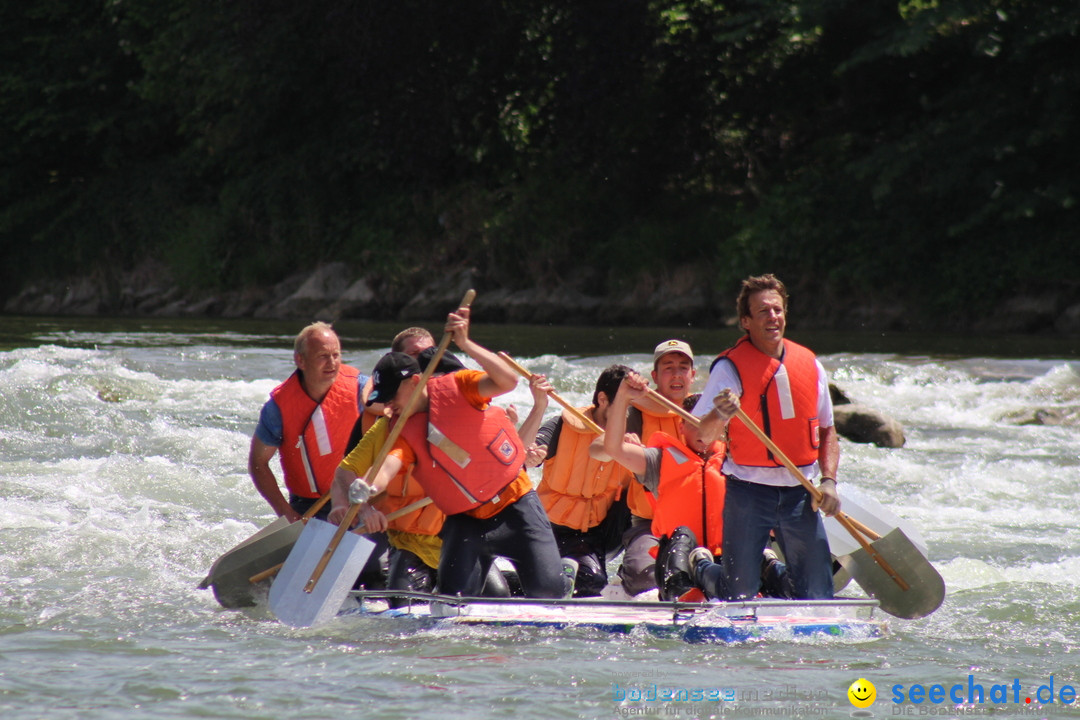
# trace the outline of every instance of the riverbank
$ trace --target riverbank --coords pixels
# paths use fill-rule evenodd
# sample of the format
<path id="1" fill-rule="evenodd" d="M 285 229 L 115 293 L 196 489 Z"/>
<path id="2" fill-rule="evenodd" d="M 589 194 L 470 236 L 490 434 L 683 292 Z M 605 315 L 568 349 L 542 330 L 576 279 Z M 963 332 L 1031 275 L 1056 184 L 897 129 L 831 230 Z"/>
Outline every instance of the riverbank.
<path id="1" fill-rule="evenodd" d="M 162 265 L 146 262 L 137 269 L 107 277 L 100 273 L 64 280 L 29 283 L 4 304 L 4 313 L 15 315 L 253 318 L 338 321 L 343 319 L 417 321 L 440 319 L 470 286 L 480 291 L 474 307 L 489 322 L 568 325 L 685 325 L 690 318 L 698 327 L 721 327 L 735 325 L 733 301 L 736 289 L 721 291 L 703 270 L 690 265 L 627 283 L 624 294 L 591 295 L 585 281 L 566 280 L 562 285 L 545 287 L 485 287 L 472 269 L 464 268 L 423 281 L 405 282 L 356 275 L 343 263 L 332 263 L 297 273 L 272 286 L 220 291 L 183 289 Z M 1080 334 L 1080 290 L 1059 289 L 1036 295 L 1020 293 L 965 329 L 977 332 Z M 806 329 L 902 331 L 917 328 L 913 311 L 901 302 L 872 299 L 831 298 L 826 295 L 810 303 L 792 302 L 791 322 Z"/>

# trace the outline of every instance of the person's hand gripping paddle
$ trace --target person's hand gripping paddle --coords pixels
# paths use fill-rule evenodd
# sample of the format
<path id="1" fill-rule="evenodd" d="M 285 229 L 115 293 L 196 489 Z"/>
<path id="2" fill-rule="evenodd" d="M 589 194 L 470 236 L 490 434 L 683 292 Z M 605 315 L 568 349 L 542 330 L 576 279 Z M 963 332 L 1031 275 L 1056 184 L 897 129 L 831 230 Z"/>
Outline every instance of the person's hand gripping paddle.
<path id="1" fill-rule="evenodd" d="M 294 627 L 310 627 L 327 622 L 337 614 L 374 547 L 371 541 L 355 533 L 348 532 L 359 512 L 363 499 L 355 495 L 356 483 L 350 490 L 351 506 L 338 527 L 326 522 L 314 520 L 308 522 L 271 587 L 269 601 L 270 610 L 280 621 Z M 439 364 L 452 339 L 452 333 L 445 332 L 434 355 L 407 401 L 368 472 L 368 477 L 375 477 L 420 399 L 423 389 Z M 470 306 L 475 296 L 475 291 L 469 289 L 459 306 Z"/>
<path id="2" fill-rule="evenodd" d="M 935 611 L 942 604 L 945 594 L 945 584 L 941 576 L 898 526 L 883 537 L 842 512 L 837 512 L 835 518 L 861 546 L 855 552 L 836 558 L 867 593 L 879 601 L 882 610 L 897 617 L 911 619 L 923 617 Z M 820 501 L 821 493 L 742 409 L 738 408 L 735 415 L 770 451 L 816 500 Z M 697 426 L 701 422 L 685 409 L 650 389 L 648 395 Z"/>

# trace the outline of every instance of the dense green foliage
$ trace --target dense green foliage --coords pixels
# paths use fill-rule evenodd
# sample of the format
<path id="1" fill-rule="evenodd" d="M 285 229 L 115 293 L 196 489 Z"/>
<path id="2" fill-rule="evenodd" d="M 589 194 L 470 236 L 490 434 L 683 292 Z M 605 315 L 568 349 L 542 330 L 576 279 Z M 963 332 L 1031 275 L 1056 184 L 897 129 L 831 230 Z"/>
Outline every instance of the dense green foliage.
<path id="1" fill-rule="evenodd" d="M 608 292 L 640 274 L 688 262 L 705 268 L 722 288 L 749 272 L 774 271 L 796 286 L 839 297 L 854 291 L 884 304 L 895 298 L 950 319 L 971 317 L 1007 293 L 1080 279 L 1075 226 L 1080 179 L 1070 135 L 1078 126 L 1080 4 L 1058 0 L 732 0 L 489 0 L 369 2 L 362 0 L 37 0 L 3 5 L 0 75 L 0 251 L 8 295 L 28 278 L 129 267 L 146 257 L 163 258 L 185 284 L 214 286 L 270 282 L 323 260 L 340 259 L 405 282 L 440 263 L 472 264 L 489 285 L 550 282 L 563 277 Z"/>

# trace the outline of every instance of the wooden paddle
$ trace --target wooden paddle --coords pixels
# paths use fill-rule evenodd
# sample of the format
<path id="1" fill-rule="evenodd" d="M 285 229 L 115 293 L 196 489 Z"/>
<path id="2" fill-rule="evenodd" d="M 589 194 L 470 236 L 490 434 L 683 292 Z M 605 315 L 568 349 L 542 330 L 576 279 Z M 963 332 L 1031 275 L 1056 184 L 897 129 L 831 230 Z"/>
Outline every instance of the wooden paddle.
<path id="1" fill-rule="evenodd" d="M 898 527 L 883 538 L 862 524 L 855 522 L 842 511 L 833 516 L 859 543 L 864 556 L 858 556 L 858 552 L 838 559 L 866 592 L 880 601 L 883 610 L 898 617 L 911 618 L 923 617 L 939 607 L 944 598 L 944 580 Z M 738 407 L 736 415 L 806 489 L 819 502 L 822 494 L 742 409 Z M 684 409 L 651 389 L 646 389 L 649 395 L 693 424 L 700 427 L 700 420 Z M 919 592 L 910 592 L 913 586 L 885 559 L 886 555 L 905 568 L 905 574 L 917 582 Z M 863 531 L 874 543 L 869 542 L 863 536 Z M 873 562 L 863 560 L 867 555 Z M 896 593 L 897 586 L 902 593 Z"/>
<path id="2" fill-rule="evenodd" d="M 430 497 L 425 497 L 387 514 L 385 519 L 389 522 L 404 516 L 429 505 L 432 501 Z M 284 561 L 274 566 L 254 575 L 249 578 L 249 584 L 255 584 L 273 577 L 278 574 L 284 565 Z"/>
<path id="3" fill-rule="evenodd" d="M 328 493 L 310 507 L 298 522 L 291 523 L 282 516 L 218 558 L 199 587 L 212 589 L 217 600 L 223 607 L 232 609 L 257 605 L 256 593 L 248 580 L 252 573 L 268 567 L 279 566 L 288 554 L 298 538 L 305 523 L 313 517 L 329 499 Z"/>
<path id="4" fill-rule="evenodd" d="M 597 434 L 601 434 L 605 431 L 600 426 L 588 417 L 577 408 L 558 395 L 554 390 L 550 390 L 547 394 L 581 422 L 591 431 Z M 519 364 L 510 356 L 504 352 L 499 352 L 498 357 L 505 361 L 516 371 L 528 380 L 532 379 L 534 375 L 528 370 Z"/>
<path id="5" fill-rule="evenodd" d="M 736 413 L 755 434 L 785 466 L 804 486 L 819 503 L 822 495 L 819 489 L 811 484 L 802 473 L 784 454 L 773 442 L 768 436 L 764 434 L 740 408 Z M 862 523 L 848 516 L 844 515 L 843 519 L 837 518 L 841 525 L 848 529 L 856 540 L 861 540 L 862 545 L 866 541 L 861 538 L 860 533 L 872 540 L 880 539 L 881 535 L 877 533 Z M 689 422 L 696 427 L 700 427 L 700 419 L 690 413 L 679 405 L 669 400 L 651 388 L 647 388 L 647 392 L 652 398 L 677 414 L 685 421 Z"/>
<path id="6" fill-rule="evenodd" d="M 309 627 L 332 617 L 341 606 L 355 578 L 342 578 L 342 572 L 356 563 L 352 556 L 362 553 L 366 543 L 368 555 L 373 545 L 365 538 L 348 532 L 359 512 L 361 503 L 353 503 L 325 546 L 325 550 L 315 564 L 303 588 L 290 588 L 292 577 L 301 575 L 301 569 L 309 566 L 310 547 L 318 545 L 327 534 L 327 530 L 310 522 L 304 532 L 312 537 L 310 542 L 299 548 L 302 552 L 294 551 L 286 561 L 280 576 L 271 587 L 270 608 L 279 620 L 295 627 Z M 423 394 L 423 390 L 445 353 L 452 339 L 452 333 L 445 332 L 434 355 L 426 367 L 367 473 L 367 477 L 374 477 L 378 472 Z M 315 590 L 340 545 L 348 533 L 350 547 L 347 559 L 335 561 L 336 576 L 328 583 L 329 587 L 316 594 Z M 458 307 L 470 307 L 475 297 L 475 290 L 469 289 Z"/>

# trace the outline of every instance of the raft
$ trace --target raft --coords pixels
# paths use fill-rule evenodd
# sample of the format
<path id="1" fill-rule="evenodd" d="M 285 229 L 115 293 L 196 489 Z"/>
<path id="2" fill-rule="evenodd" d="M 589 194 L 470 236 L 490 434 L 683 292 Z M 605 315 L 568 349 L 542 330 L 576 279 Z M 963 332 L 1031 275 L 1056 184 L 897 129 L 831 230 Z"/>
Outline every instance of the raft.
<path id="1" fill-rule="evenodd" d="M 613 601 L 600 598 L 546 600 L 523 598 L 467 598 L 414 592 L 381 590 L 351 592 L 352 607 L 343 606 L 341 616 L 409 623 L 416 629 L 452 629 L 460 627 L 529 628 L 557 631 L 584 629 L 614 635 L 640 635 L 679 640 L 693 644 L 733 644 L 775 639 L 815 638 L 859 642 L 879 639 L 887 633 L 887 625 L 878 612 L 878 601 L 870 599 L 797 600 L 760 599 L 726 602 Z M 390 608 L 386 599 L 391 595 L 408 601 L 404 607 Z"/>

